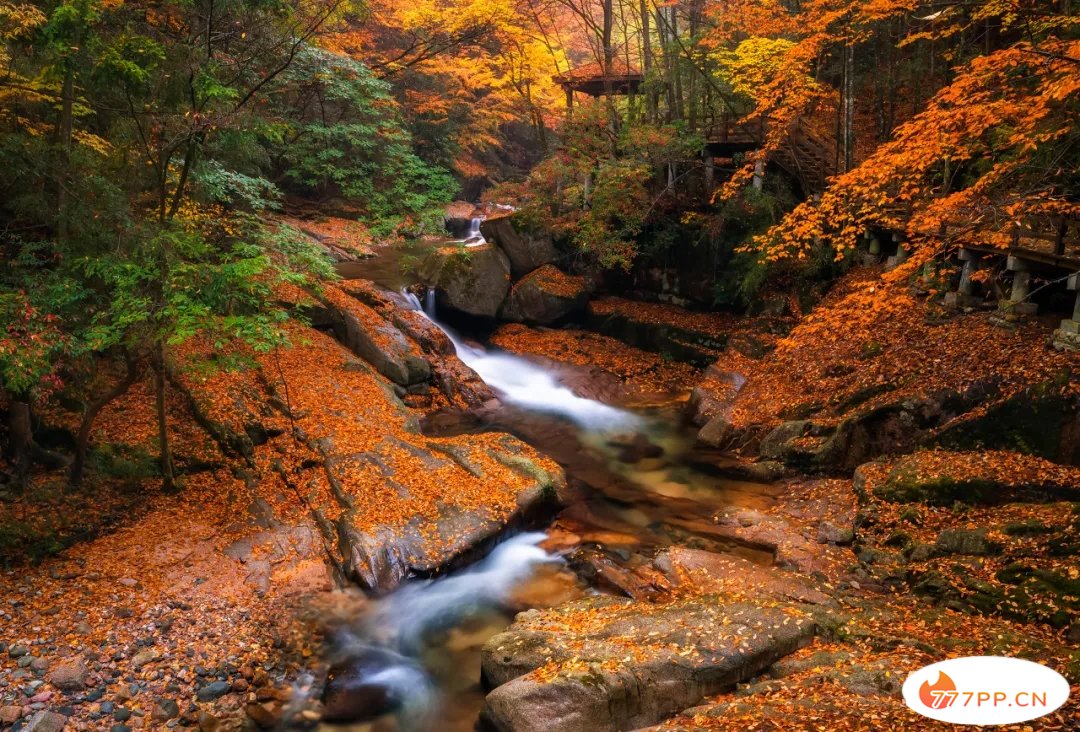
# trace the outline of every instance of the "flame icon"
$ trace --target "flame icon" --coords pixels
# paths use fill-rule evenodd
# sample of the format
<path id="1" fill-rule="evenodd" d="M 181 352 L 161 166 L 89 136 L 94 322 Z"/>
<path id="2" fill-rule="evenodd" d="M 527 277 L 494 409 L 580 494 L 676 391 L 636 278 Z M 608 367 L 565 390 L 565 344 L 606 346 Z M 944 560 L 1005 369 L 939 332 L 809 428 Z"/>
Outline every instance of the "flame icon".
<path id="1" fill-rule="evenodd" d="M 932 686 L 928 681 L 924 681 L 919 690 L 920 701 L 927 707 L 934 709 L 941 709 L 949 707 L 956 699 L 956 686 L 953 679 L 940 670 L 937 680 Z"/>

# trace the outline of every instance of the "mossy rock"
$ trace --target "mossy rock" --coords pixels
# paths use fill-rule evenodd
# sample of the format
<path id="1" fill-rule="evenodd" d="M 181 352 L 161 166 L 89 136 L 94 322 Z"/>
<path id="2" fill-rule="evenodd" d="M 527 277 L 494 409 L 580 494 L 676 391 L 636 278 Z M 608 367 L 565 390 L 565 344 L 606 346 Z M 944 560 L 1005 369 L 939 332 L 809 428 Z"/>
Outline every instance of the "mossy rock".
<path id="1" fill-rule="evenodd" d="M 970 503 L 995 503 L 999 501 L 1004 491 L 1005 485 L 998 481 L 977 477 L 940 477 L 926 478 L 918 476 L 914 470 L 902 465 L 890 474 L 885 482 L 875 488 L 873 493 L 880 499 L 896 503 L 913 503 L 922 502 L 937 506 L 947 506 L 959 501 Z"/>
<path id="2" fill-rule="evenodd" d="M 510 288 L 510 261 L 502 250 L 490 243 L 476 247 L 449 246 L 436 249 L 427 256 L 420 268 L 420 277 L 428 285 L 435 288 L 437 304 L 470 315 L 491 318 L 496 317 Z"/>
<path id="3" fill-rule="evenodd" d="M 1068 392 L 1069 375 L 1065 373 L 1060 378 L 1034 386 L 991 408 L 976 419 L 963 421 L 939 434 L 935 444 L 953 450 L 986 449 L 1003 449 L 1037 456 L 1067 464 L 1076 464 L 1080 457 L 1080 399 Z"/>
<path id="4" fill-rule="evenodd" d="M 946 529 L 939 534 L 935 543 L 935 552 L 941 554 L 954 554 L 978 556 L 989 556 L 998 554 L 1002 549 L 1001 545 L 988 539 L 986 529 Z"/>

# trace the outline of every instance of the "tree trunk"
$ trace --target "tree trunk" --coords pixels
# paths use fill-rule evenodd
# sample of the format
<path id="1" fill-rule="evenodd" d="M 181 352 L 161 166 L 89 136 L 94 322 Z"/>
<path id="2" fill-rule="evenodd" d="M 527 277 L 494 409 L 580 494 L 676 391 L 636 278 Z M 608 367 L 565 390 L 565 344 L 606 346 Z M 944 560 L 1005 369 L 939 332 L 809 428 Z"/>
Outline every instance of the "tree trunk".
<path id="1" fill-rule="evenodd" d="M 602 49 L 603 55 L 604 92 L 606 104 L 608 108 L 609 123 L 613 133 L 617 133 L 620 126 L 619 116 L 614 101 L 613 92 L 614 48 L 612 39 L 614 22 L 614 15 L 613 0 L 604 0 L 603 5 Z M 611 154 L 613 158 L 616 153 L 613 134 Z"/>
<path id="2" fill-rule="evenodd" d="M 647 110 L 646 114 L 647 120 L 650 124 L 655 124 L 657 120 L 658 108 L 658 93 L 649 77 L 653 67 L 653 51 L 651 37 L 650 21 L 651 17 L 646 0 L 640 0 L 641 23 L 643 47 L 643 73 L 648 87 L 646 95 L 646 102 Z"/>
<path id="3" fill-rule="evenodd" d="M 677 53 L 673 53 L 672 65 L 673 81 L 674 114 L 676 120 L 681 120 L 685 119 L 682 79 L 680 67 L 680 61 Z M 678 24 L 677 7 L 673 5 L 670 9 L 670 25 L 672 40 L 673 43 L 678 43 L 679 39 L 678 32 Z"/>
<path id="4" fill-rule="evenodd" d="M 850 170 L 854 163 L 854 133 L 853 129 L 854 119 L 854 46 L 852 42 L 845 47 L 843 88 L 843 123 L 842 142 L 844 171 Z"/>
<path id="5" fill-rule="evenodd" d="M 164 346 L 162 342 L 158 342 L 154 361 L 155 381 L 156 410 L 160 457 L 160 469 L 163 481 L 163 491 L 168 492 L 173 492 L 177 490 L 168 432 L 166 401 L 166 388 Z"/>
<path id="6" fill-rule="evenodd" d="M 57 181 L 57 241 L 62 245 L 68 240 L 68 218 L 67 214 L 68 200 L 67 186 L 69 180 L 70 150 L 73 133 L 73 118 L 74 72 L 73 65 L 69 63 L 64 76 L 61 95 L 61 111 L 58 129 L 58 140 L 61 153 L 61 163 Z"/>
<path id="7" fill-rule="evenodd" d="M 31 411 L 30 402 L 17 398 L 13 398 L 9 409 L 8 426 L 8 455 L 15 469 L 16 476 L 19 482 L 23 481 L 29 473 L 33 437 Z"/>

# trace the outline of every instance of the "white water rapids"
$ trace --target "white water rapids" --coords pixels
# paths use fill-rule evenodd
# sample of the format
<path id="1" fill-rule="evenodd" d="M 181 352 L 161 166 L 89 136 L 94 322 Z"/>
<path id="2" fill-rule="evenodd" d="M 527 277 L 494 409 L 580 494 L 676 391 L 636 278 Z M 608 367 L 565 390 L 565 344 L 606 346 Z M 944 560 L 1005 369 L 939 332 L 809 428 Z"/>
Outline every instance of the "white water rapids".
<path id="1" fill-rule="evenodd" d="M 504 605 L 513 589 L 531 576 L 539 564 L 561 561 L 538 546 L 547 535 L 537 532 L 518 534 L 497 545 L 489 555 L 466 570 L 432 580 L 414 580 L 375 602 L 373 608 L 356 628 L 339 631 L 334 639 L 335 659 L 323 696 L 326 721 L 362 720 L 393 713 L 399 730 L 438 730 L 439 693 L 429 673 L 420 662 L 432 637 L 468 619 Z M 560 416 L 591 432 L 633 431 L 640 423 L 638 416 L 577 395 L 557 381 L 556 376 L 526 359 L 469 345 L 435 319 L 434 291 L 428 290 L 423 306 L 416 296 L 404 290 L 403 295 L 449 337 L 460 359 L 471 368 L 507 403 L 526 409 Z"/>
<path id="2" fill-rule="evenodd" d="M 434 290 L 428 289 L 423 307 L 415 295 L 406 291 L 404 295 L 449 337 L 455 348 L 458 357 L 471 368 L 506 402 L 529 410 L 562 416 L 572 421 L 583 429 L 608 432 L 631 431 L 640 426 L 640 420 L 637 416 L 594 400 L 581 397 L 559 383 L 554 374 L 523 358 L 503 352 L 488 351 L 464 342 L 450 329 L 439 323 L 435 316 Z"/>

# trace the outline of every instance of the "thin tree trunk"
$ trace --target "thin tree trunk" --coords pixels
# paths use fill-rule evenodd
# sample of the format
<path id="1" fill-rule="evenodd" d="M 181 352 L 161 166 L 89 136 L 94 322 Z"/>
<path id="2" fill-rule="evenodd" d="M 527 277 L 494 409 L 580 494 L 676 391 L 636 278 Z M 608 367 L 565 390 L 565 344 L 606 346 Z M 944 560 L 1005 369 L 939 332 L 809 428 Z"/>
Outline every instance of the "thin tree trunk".
<path id="1" fill-rule="evenodd" d="M 166 391 L 167 385 L 165 374 L 164 344 L 159 341 L 157 345 L 154 361 L 155 381 L 156 410 L 160 455 L 159 460 L 163 483 L 163 491 L 168 492 L 176 492 L 176 487 L 174 469 L 168 432 L 166 401 Z"/>
<path id="2" fill-rule="evenodd" d="M 8 436 L 9 440 L 8 451 L 9 458 L 14 466 L 18 482 L 23 482 L 29 473 L 30 468 L 31 448 L 33 441 L 31 410 L 29 401 L 13 397 L 9 410 L 8 421 Z"/>
<path id="3" fill-rule="evenodd" d="M 677 120 L 681 120 L 685 119 L 682 79 L 679 60 L 677 54 L 673 54 L 674 57 L 672 66 L 673 78 L 674 113 Z M 678 42 L 678 26 L 677 7 L 673 5 L 670 9 L 670 23 L 673 42 Z"/>
<path id="4" fill-rule="evenodd" d="M 61 154 L 61 166 L 58 173 L 57 190 L 57 241 L 62 245 L 68 240 L 68 195 L 67 191 L 70 169 L 70 151 L 73 133 L 74 70 L 73 65 L 69 63 L 64 76 L 61 95 L 61 113 L 58 128 L 58 138 Z"/>
<path id="5" fill-rule="evenodd" d="M 843 129 L 842 142 L 844 154 L 844 171 L 850 170 L 853 166 L 854 160 L 854 130 L 853 126 L 854 108 L 854 45 L 850 42 L 845 49 L 843 96 Z"/>
<path id="6" fill-rule="evenodd" d="M 646 0 L 641 0 L 640 6 L 643 52 L 643 73 L 648 86 L 646 103 L 647 109 L 646 117 L 649 123 L 655 124 L 657 120 L 658 108 L 658 93 L 654 86 L 650 77 L 653 66 L 653 50 L 652 46 L 650 22 L 651 17 Z"/>

